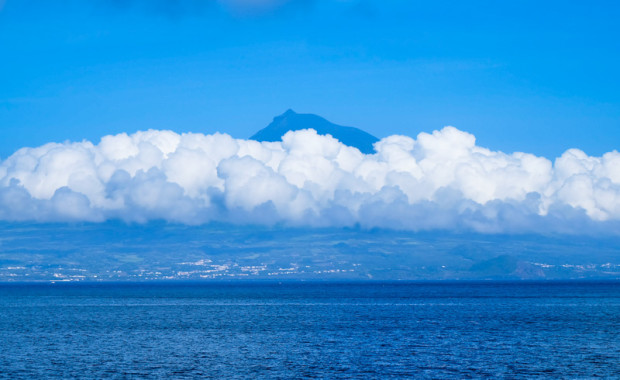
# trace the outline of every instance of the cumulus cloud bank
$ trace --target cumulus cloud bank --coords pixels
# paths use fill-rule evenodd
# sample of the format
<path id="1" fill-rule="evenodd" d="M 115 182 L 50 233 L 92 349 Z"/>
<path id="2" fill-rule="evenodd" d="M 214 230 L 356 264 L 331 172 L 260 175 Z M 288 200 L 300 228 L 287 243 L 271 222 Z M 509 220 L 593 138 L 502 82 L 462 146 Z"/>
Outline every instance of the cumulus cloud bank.
<path id="1" fill-rule="evenodd" d="M 98 221 L 120 219 L 130 222 L 157 220 L 194 224 L 216 221 L 238 223 L 281 224 L 297 226 L 350 226 L 394 228 L 413 230 L 448 229 L 499 232 L 577 231 L 594 226 L 606 226 L 616 231 L 620 217 L 620 153 L 613 151 L 599 157 L 591 157 L 576 149 L 570 149 L 554 161 L 524 153 L 506 154 L 477 146 L 473 135 L 451 127 L 429 133 L 421 133 L 415 138 L 394 135 L 380 140 L 375 146 L 377 154 L 365 155 L 329 136 L 318 135 L 314 130 L 288 132 L 281 142 L 264 143 L 237 139 L 225 134 L 208 135 L 154 130 L 103 137 L 100 142 L 51 143 L 35 148 L 22 148 L 0 164 L 0 220 L 63 221 Z"/>

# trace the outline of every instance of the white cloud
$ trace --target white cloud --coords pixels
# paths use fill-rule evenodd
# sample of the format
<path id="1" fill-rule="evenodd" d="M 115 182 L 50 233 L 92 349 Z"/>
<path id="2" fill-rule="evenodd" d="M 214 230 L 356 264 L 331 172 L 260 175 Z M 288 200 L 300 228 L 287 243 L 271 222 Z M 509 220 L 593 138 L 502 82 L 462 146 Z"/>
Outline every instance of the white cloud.
<path id="1" fill-rule="evenodd" d="M 422 132 L 416 139 L 405 136 L 391 136 L 378 141 L 375 155 L 365 155 L 329 136 L 319 136 L 312 129 L 286 133 L 282 142 L 270 143 L 234 139 L 226 134 L 207 135 L 154 130 L 103 137 L 98 145 L 88 142 L 56 144 L 52 143 L 35 148 L 23 148 L 0 164 L 0 220 L 66 221 L 71 220 L 98 221 L 117 218 L 139 222 L 157 219 L 193 224 L 220 221 L 240 223 L 283 223 L 292 225 L 384 227 L 415 230 L 443 228 L 496 232 L 525 232 L 579 230 L 585 225 L 610 226 L 615 229 L 620 222 L 620 153 L 614 151 L 599 157 L 591 157 L 576 149 L 570 149 L 552 163 L 548 159 L 524 153 L 505 154 L 476 146 L 474 136 L 450 126 L 430 134 Z"/>

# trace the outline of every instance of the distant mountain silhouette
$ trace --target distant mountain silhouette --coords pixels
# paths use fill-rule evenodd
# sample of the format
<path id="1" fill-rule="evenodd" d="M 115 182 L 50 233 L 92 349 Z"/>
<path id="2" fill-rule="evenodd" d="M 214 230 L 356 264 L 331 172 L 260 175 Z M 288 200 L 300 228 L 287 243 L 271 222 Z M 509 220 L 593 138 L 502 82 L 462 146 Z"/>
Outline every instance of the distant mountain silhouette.
<path id="1" fill-rule="evenodd" d="M 290 109 L 281 115 L 276 117 L 268 126 L 254 134 L 250 139 L 260 141 L 280 141 L 282 136 L 289 131 L 294 131 L 304 129 L 313 129 L 322 135 L 329 134 L 344 144 L 350 146 L 358 148 L 362 153 L 369 154 L 375 153 L 373 146 L 379 139 L 357 128 L 336 125 L 317 115 L 311 114 L 299 114 Z"/>
<path id="2" fill-rule="evenodd" d="M 470 269 L 470 273 L 475 273 L 475 277 L 480 277 L 492 279 L 509 278 L 530 279 L 545 278 L 545 273 L 541 268 L 530 263 L 518 259 L 517 257 L 509 255 L 502 255 L 491 259 L 478 262 L 473 265 Z"/>

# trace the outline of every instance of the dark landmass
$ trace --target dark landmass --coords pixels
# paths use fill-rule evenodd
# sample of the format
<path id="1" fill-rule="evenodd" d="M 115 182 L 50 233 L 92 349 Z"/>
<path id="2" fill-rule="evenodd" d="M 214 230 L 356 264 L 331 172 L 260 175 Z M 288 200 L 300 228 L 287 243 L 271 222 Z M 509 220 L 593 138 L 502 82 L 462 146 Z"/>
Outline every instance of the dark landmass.
<path id="1" fill-rule="evenodd" d="M 190 226 L 153 223 L 142 225 L 127 225 L 118 221 L 100 224 L 52 224 L 0 223 L 0 281 L 132 281 L 155 280 L 230 280 L 235 279 L 280 280 L 469 280 L 620 279 L 620 237 L 584 237 L 566 236 L 456 234 L 443 232 L 423 232 L 417 233 L 381 230 L 339 229 L 322 229 L 220 225 Z"/>
<path id="2" fill-rule="evenodd" d="M 305 129 L 313 129 L 322 135 L 328 134 L 337 139 L 344 144 L 350 146 L 358 148 L 362 153 L 369 154 L 376 153 L 372 145 L 380 139 L 358 128 L 341 126 L 334 124 L 319 116 L 312 114 L 299 114 L 289 109 L 283 114 L 274 118 L 273 122 L 249 138 L 253 140 L 273 142 L 280 141 L 282 136 L 287 132 Z"/>

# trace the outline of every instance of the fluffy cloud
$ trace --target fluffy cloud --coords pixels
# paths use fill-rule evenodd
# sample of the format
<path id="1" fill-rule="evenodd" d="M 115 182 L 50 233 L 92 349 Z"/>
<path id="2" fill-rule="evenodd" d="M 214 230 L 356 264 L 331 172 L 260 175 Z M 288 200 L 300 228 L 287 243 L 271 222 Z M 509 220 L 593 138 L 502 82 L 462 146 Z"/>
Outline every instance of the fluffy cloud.
<path id="1" fill-rule="evenodd" d="M 308 130 L 286 133 L 281 142 L 269 143 L 235 139 L 225 134 L 208 135 L 154 130 L 103 137 L 97 145 L 87 141 L 76 143 L 52 143 L 36 148 L 23 148 L 0 164 L 0 219 L 46 221 L 101 221 L 109 219 L 143 222 L 156 219 L 192 224 L 216 221 L 239 223 L 278 223 L 308 226 L 353 226 L 407 229 L 449 229 L 497 232 L 581 231 L 602 226 L 617 232 L 620 219 L 620 153 L 614 151 L 599 157 L 591 157 L 576 149 L 569 150 L 554 161 L 524 153 L 505 154 L 477 146 L 473 135 L 448 126 L 438 132 L 419 134 L 416 139 L 405 136 L 390 136 L 376 143 L 376 154 L 366 155 L 327 136 Z"/>

